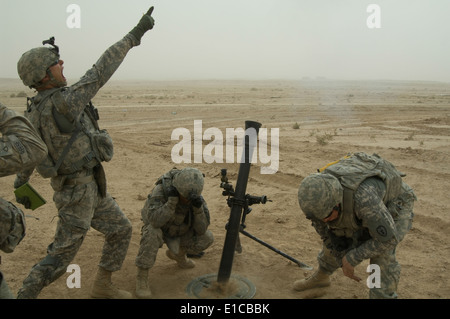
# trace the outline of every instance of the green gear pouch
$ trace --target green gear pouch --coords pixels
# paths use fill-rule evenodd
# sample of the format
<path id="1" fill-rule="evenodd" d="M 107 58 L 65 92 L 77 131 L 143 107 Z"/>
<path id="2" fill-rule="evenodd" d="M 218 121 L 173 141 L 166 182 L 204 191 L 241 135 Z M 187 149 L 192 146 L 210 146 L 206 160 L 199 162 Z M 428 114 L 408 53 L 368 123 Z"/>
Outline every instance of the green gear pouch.
<path id="1" fill-rule="evenodd" d="M 103 198 L 106 197 L 106 187 L 107 189 L 106 181 L 106 177 L 104 169 L 102 165 L 100 164 L 96 166 L 95 166 L 93 170 L 94 170 L 94 177 L 97 183 L 99 193 Z"/>

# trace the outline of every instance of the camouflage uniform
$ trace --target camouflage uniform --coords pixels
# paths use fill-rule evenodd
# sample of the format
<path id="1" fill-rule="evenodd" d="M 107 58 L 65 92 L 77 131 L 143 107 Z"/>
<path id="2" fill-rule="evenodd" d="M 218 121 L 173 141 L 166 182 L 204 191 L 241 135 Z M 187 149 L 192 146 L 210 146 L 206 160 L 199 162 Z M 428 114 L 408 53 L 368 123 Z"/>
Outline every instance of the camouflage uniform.
<path id="1" fill-rule="evenodd" d="M 33 168 L 37 164 L 44 158 L 47 152 L 47 148 L 39 136 L 34 128 L 28 120 L 22 116 L 18 115 L 12 110 L 0 103 L 0 130 L 2 134 L 0 141 L 0 177 L 6 176 L 14 174 L 23 169 Z"/>
<path id="2" fill-rule="evenodd" d="M 76 83 L 69 87 L 40 91 L 29 107 L 26 115 L 39 131 L 49 150 L 49 157 L 36 169 L 44 177 L 51 177 L 51 185 L 55 191 L 53 199 L 58 210 L 59 219 L 54 240 L 47 248 L 48 255 L 33 267 L 18 294 L 19 298 L 36 298 L 41 290 L 66 272 L 67 267 L 76 255 L 90 226 L 106 235 L 99 266 L 110 272 L 120 270 L 128 248 L 132 232 L 131 224 L 110 194 L 106 192 L 106 181 L 101 162 L 110 160 L 112 156 L 112 144 L 103 149 L 104 143 L 111 143 L 106 131 L 98 129 L 95 109 L 88 104 L 98 91 L 109 79 L 117 69 L 130 49 L 141 42 L 129 34 L 106 50 L 94 66 Z M 78 134 L 56 173 L 54 167 L 65 147 L 69 142 L 75 129 Z M 31 170 L 17 175 L 18 184 L 28 179 Z"/>
<path id="3" fill-rule="evenodd" d="M 343 206 L 337 219 L 326 222 L 322 221 L 323 215 L 318 218 L 309 217 L 312 221 L 312 225 L 323 240 L 323 248 L 318 256 L 319 270 L 329 275 L 342 266 L 342 259 L 345 255 L 348 262 L 354 267 L 364 260 L 369 259 L 370 264 L 377 264 L 380 268 L 380 274 L 381 288 L 370 288 L 370 298 L 396 298 L 397 287 L 400 275 L 400 266 L 396 259 L 396 247 L 412 227 L 414 201 L 417 199 L 412 189 L 399 178 L 402 174 L 393 167 L 392 172 L 398 172 L 395 177 L 389 179 L 377 169 L 356 171 L 358 182 L 351 192 L 347 187 L 351 183 L 345 183 L 346 179 L 352 180 L 345 175 L 337 177 L 343 187 L 342 198 L 341 202 Z M 307 195 L 308 188 L 301 185 L 299 189 L 299 201 L 305 214 L 313 209 L 305 204 L 314 202 L 305 200 L 309 195 L 311 200 L 315 196 L 314 191 Z M 330 177 L 336 172 L 329 168 L 320 173 L 312 174 L 317 176 L 323 175 Z M 381 159 L 375 154 L 368 158 L 377 160 Z M 362 157 L 368 157 L 363 153 L 356 153 Z M 338 203 L 330 203 L 331 207 Z"/>
<path id="4" fill-rule="evenodd" d="M 2 134 L 0 141 L 0 177 L 14 174 L 23 168 L 32 168 L 44 158 L 47 152 L 47 148 L 29 121 L 22 116 L 16 115 L 16 113 L 0 103 L 0 130 Z M 24 216 L 22 211 L 12 203 L 0 198 L 0 250 L 8 253 L 12 252 L 24 234 L 25 230 Z M 0 271 L 0 299 L 13 297 Z M 12 233 L 17 231 L 20 233 L 10 237 Z M 18 239 L 17 235 L 21 236 Z"/>
<path id="5" fill-rule="evenodd" d="M 166 243 L 171 250 L 176 254 L 180 252 L 185 253 L 198 254 L 210 246 L 214 242 L 213 234 L 207 229 L 210 223 L 210 214 L 205 200 L 202 197 L 202 204 L 199 208 L 195 207 L 191 204 L 184 204 L 167 196 L 167 190 L 172 184 L 173 179 L 180 170 L 172 170 L 158 180 L 155 187 L 149 196 L 141 212 L 143 223 L 139 252 L 136 258 L 136 266 L 140 268 L 148 269 L 154 266 L 158 250 Z"/>

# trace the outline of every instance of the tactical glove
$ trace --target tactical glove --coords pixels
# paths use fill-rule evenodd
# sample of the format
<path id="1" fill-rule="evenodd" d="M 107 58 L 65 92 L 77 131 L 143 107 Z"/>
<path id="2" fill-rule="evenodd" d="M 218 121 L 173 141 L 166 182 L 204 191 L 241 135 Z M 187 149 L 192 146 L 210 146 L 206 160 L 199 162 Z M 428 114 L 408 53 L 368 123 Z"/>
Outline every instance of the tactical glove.
<path id="1" fill-rule="evenodd" d="M 174 186 L 170 186 L 168 187 L 167 196 L 170 197 L 177 197 L 178 199 L 179 194 L 178 190 Z"/>
<path id="2" fill-rule="evenodd" d="M 20 197 L 19 198 L 16 194 L 16 201 L 21 204 L 27 209 L 30 209 L 31 205 L 31 201 L 30 201 L 29 197 L 26 196 Z"/>
<path id="3" fill-rule="evenodd" d="M 201 195 L 197 195 L 193 193 L 191 193 L 189 199 L 191 203 L 194 207 L 199 208 L 201 207 L 203 203 L 203 199 Z"/>
<path id="4" fill-rule="evenodd" d="M 147 31 L 152 29 L 155 23 L 154 19 L 151 15 L 153 11 L 154 7 L 152 6 L 147 12 L 147 13 L 143 15 L 139 22 L 129 33 L 131 34 L 140 42 L 142 37 Z"/>
<path id="5" fill-rule="evenodd" d="M 29 178 L 23 179 L 22 178 L 19 174 L 17 174 L 14 182 L 14 188 L 16 189 L 20 187 L 29 181 Z"/>

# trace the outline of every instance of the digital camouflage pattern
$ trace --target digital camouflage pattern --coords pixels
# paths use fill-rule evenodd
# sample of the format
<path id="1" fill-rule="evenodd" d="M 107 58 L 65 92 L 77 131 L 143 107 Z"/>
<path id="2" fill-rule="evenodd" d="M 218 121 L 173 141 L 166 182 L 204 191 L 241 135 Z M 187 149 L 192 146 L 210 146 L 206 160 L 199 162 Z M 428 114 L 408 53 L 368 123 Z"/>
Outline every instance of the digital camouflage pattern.
<path id="1" fill-rule="evenodd" d="M 298 200 L 302 210 L 308 218 L 317 218 L 321 219 L 327 217 L 333 209 L 334 206 L 342 201 L 343 193 L 342 186 L 336 178 L 328 174 L 319 173 L 315 173 L 306 177 L 302 182 L 298 190 Z"/>
<path id="2" fill-rule="evenodd" d="M 2 134 L 0 141 L 0 177 L 14 174 L 23 169 L 28 169 L 32 168 L 41 161 L 47 153 L 47 148 L 36 131 L 31 123 L 27 119 L 22 116 L 18 115 L 12 110 L 0 103 L 0 130 Z"/>
<path id="3" fill-rule="evenodd" d="M 400 275 L 400 266 L 397 261 L 395 255 L 397 245 L 412 227 L 414 201 L 417 199 L 412 189 L 402 181 L 400 185 L 401 189 L 395 191 L 395 197 L 388 194 L 389 191 L 394 192 L 395 187 L 387 188 L 385 183 L 380 177 L 370 176 L 359 183 L 353 197 L 353 211 L 342 210 L 337 219 L 326 223 L 317 218 L 312 218 L 312 225 L 323 240 L 323 248 L 318 257 L 319 266 L 326 273 L 330 274 L 342 266 L 341 260 L 344 256 L 352 266 L 356 266 L 364 260 L 369 259 L 371 264 L 377 264 L 381 270 L 381 288 L 370 288 L 370 298 L 393 298 L 397 297 L 396 291 Z M 385 198 L 393 198 L 386 202 Z M 343 203 L 345 207 L 345 197 Z"/>
<path id="4" fill-rule="evenodd" d="M 369 259 L 370 264 L 377 264 L 381 271 L 381 288 L 370 288 L 370 298 L 395 298 L 400 275 L 400 266 L 396 259 L 396 247 L 411 228 L 413 217 L 413 206 L 416 198 L 411 188 L 407 184 L 402 185 L 404 192 L 389 205 L 389 209 L 382 201 L 385 189 L 384 184 L 376 178 L 370 178 L 361 184 L 355 196 L 355 213 L 357 220 L 361 222 L 360 226 L 352 230 L 353 235 L 348 247 L 342 251 L 337 251 L 331 241 L 331 233 L 348 230 L 343 224 L 339 225 L 339 221 L 333 224 L 328 225 L 319 220 L 314 220 L 312 224 L 320 235 L 324 243 L 322 251 L 318 255 L 319 266 L 329 275 L 341 266 L 341 259 L 344 255 L 352 266 L 356 266 L 364 260 Z M 369 224 L 382 225 L 387 229 L 380 232 L 390 238 L 383 241 L 378 240 L 371 236 L 368 230 Z M 386 221 L 390 228 L 385 226 Z"/>
<path id="5" fill-rule="evenodd" d="M 180 194 L 185 198 L 189 198 L 191 192 L 199 196 L 202 192 L 204 184 L 204 178 L 202 173 L 197 169 L 188 167 L 181 170 L 178 174 L 174 175 L 173 180 L 173 186 L 175 186 Z"/>
<path id="6" fill-rule="evenodd" d="M 30 50 L 24 53 L 17 63 L 17 70 L 20 77 L 25 86 L 32 87 L 36 86 L 42 79 L 46 76 L 48 67 L 58 62 L 59 58 L 59 54 L 55 50 L 54 48 L 41 47 Z"/>
<path id="7" fill-rule="evenodd" d="M 25 216 L 21 209 L 16 206 L 12 203 L 1 198 L 0 199 L 0 250 L 7 253 L 12 253 L 16 247 L 24 237 L 26 228 Z"/>
<path id="8" fill-rule="evenodd" d="M 98 195 L 98 188 L 95 181 L 83 185 L 71 186 L 65 186 L 61 192 L 55 192 L 54 199 L 58 212 L 59 218 L 54 239 L 47 249 L 47 256 L 42 260 L 33 266 L 18 293 L 18 298 L 36 298 L 42 289 L 57 279 L 66 272 L 68 266 L 76 255 L 90 227 L 105 235 L 105 240 L 102 250 L 99 266 L 109 271 L 116 271 L 120 269 L 127 252 L 132 231 L 131 224 L 112 197 L 108 193 L 105 198 Z"/>
<path id="9" fill-rule="evenodd" d="M 100 131 L 91 109 L 86 107 L 98 91 L 110 78 L 120 65 L 130 49 L 140 43 L 133 35 L 127 33 L 125 37 L 106 50 L 92 68 L 76 83 L 70 87 L 41 91 L 37 94 L 28 110 L 26 115 L 37 129 L 48 148 L 48 157 L 36 168 L 43 177 L 52 177 L 51 184 L 55 191 L 54 201 L 58 211 L 59 219 L 54 240 L 48 247 L 48 255 L 33 267 L 18 294 L 18 298 L 36 298 L 41 290 L 62 275 L 76 254 L 90 226 L 106 235 L 99 266 L 108 271 L 115 271 L 120 269 L 128 248 L 132 231 L 131 224 L 112 197 L 108 194 L 99 193 L 104 188 L 99 185 L 107 183 L 100 163 L 102 159 L 97 156 L 95 143 L 92 139 L 92 134 Z M 79 133 L 59 169 L 55 172 L 54 166 L 77 126 L 81 128 Z M 17 175 L 18 184 L 28 179 L 33 170 L 29 170 Z M 97 177 L 103 175 L 102 179 Z"/>
<path id="10" fill-rule="evenodd" d="M 179 245 L 180 251 L 196 254 L 201 252 L 210 246 L 214 242 L 213 234 L 207 229 L 210 223 L 210 216 L 208 207 L 204 199 L 202 198 L 203 205 L 198 208 L 188 203 L 184 204 L 180 201 L 178 197 L 167 197 L 168 188 L 173 185 L 180 171 L 178 170 L 172 170 L 158 179 L 155 187 L 149 195 L 145 204 L 141 212 L 142 220 L 144 224 L 141 231 L 141 238 L 139 250 L 136 259 L 136 267 L 147 269 L 154 265 L 158 250 L 165 243 L 170 247 L 174 239 Z M 189 169 L 184 172 L 194 173 L 190 176 L 198 176 L 195 180 L 178 179 L 178 182 L 184 180 L 188 186 L 177 184 L 180 188 L 186 187 L 189 189 L 193 187 L 199 187 L 203 188 L 203 175 L 197 170 Z"/>
<path id="11" fill-rule="evenodd" d="M 70 87 L 41 91 L 33 99 L 33 103 L 25 114 L 39 131 L 48 148 L 49 158 L 36 168 L 43 177 L 53 177 L 57 175 L 52 169 L 55 164 L 77 125 L 81 126 L 81 132 L 70 149 L 57 174 L 64 175 L 76 174 L 79 170 L 79 166 L 86 168 L 92 168 L 99 163 L 92 145 L 90 135 L 99 131 L 88 107 L 86 107 L 98 91 L 110 78 L 120 65 L 129 50 L 138 43 L 132 35 L 127 35 L 107 50 L 90 70 L 76 83 Z M 83 163 L 87 158 L 89 162 Z"/>
<path id="12" fill-rule="evenodd" d="M 44 158 L 47 152 L 47 148 L 29 121 L 22 116 L 17 115 L 14 111 L 9 109 L 4 105 L 0 103 L 0 131 L 2 135 L 0 142 L 0 176 L 6 176 L 14 174 L 23 168 L 32 168 Z M 25 234 L 25 226 L 24 215 L 22 211 L 12 203 L 0 198 L 0 249 L 8 253 L 12 252 L 20 240 Z M 0 299 L 13 297 L 0 271 Z"/>

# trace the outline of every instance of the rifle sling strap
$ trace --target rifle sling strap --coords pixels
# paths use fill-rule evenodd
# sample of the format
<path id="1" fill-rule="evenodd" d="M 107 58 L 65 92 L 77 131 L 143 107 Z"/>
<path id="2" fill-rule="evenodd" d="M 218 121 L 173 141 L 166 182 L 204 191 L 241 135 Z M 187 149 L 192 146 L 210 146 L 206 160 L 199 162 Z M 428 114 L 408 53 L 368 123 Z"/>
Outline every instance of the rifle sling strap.
<path id="1" fill-rule="evenodd" d="M 69 150 L 71 146 L 72 145 L 81 129 L 80 125 L 77 125 L 77 126 L 69 140 L 58 159 L 55 165 L 55 170 L 57 171 L 61 165 Z"/>

